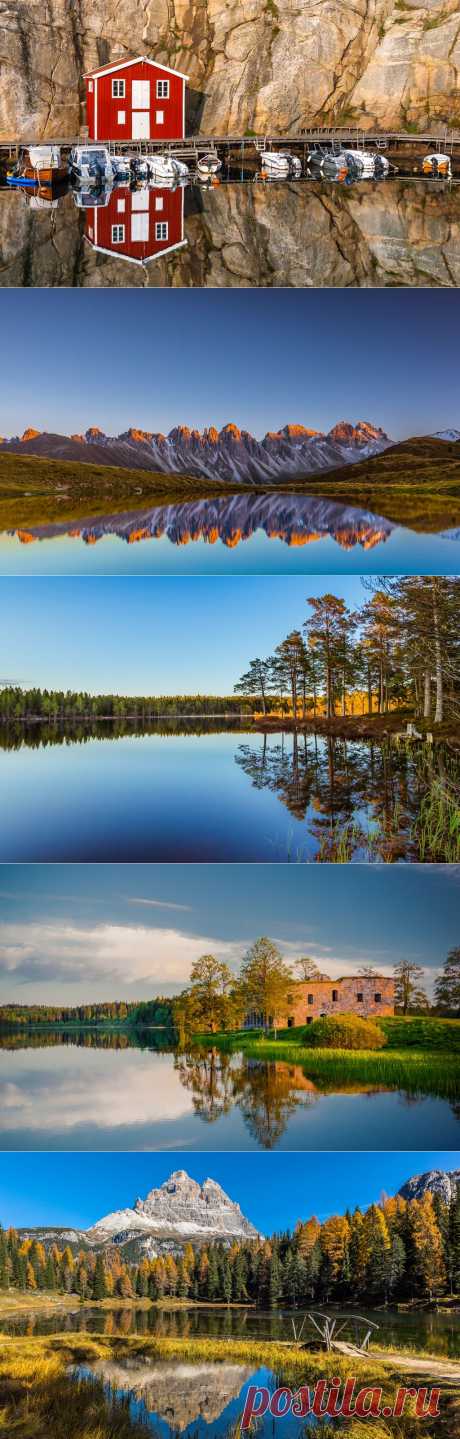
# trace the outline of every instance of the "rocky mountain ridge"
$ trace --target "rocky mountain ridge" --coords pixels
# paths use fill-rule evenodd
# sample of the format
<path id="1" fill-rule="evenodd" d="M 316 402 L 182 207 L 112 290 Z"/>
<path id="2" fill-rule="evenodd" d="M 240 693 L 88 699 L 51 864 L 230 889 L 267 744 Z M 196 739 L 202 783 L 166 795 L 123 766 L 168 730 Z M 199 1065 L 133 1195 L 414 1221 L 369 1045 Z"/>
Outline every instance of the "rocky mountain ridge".
<path id="1" fill-rule="evenodd" d="M 460 1169 L 448 1171 L 434 1169 L 412 1177 L 402 1186 L 398 1192 L 400 1196 L 408 1200 L 422 1198 L 425 1193 L 429 1191 L 434 1194 L 439 1195 L 446 1203 L 450 1202 L 456 1189 L 460 1186 Z"/>
<path id="2" fill-rule="evenodd" d="M 74 138 L 85 119 L 83 74 L 99 66 L 143 54 L 189 74 L 189 130 L 199 129 L 207 135 L 277 132 L 294 134 L 316 123 L 356 123 L 396 130 L 425 128 L 429 124 L 456 123 L 458 115 L 458 76 L 460 64 L 460 31 L 457 0 L 374 0 L 371 7 L 363 0 L 352 6 L 318 6 L 314 0 L 302 0 L 294 7 L 289 0 L 254 0 L 242 10 L 239 0 L 203 0 L 187 7 L 175 0 L 77 0 L 53 0 L 52 7 L 35 0 L 0 0 L 2 59 L 0 71 L 0 135 L 30 139 Z"/>
<path id="3" fill-rule="evenodd" d="M 261 440 L 231 422 L 219 430 L 212 426 L 200 431 L 180 424 L 166 434 L 130 428 L 117 436 L 108 436 L 96 426 L 89 427 L 84 434 L 60 435 L 27 428 L 22 436 L 2 440 L 1 452 L 33 455 L 43 458 L 102 464 L 163 473 L 183 473 L 224 483 L 274 483 L 285 476 L 317 473 L 378 454 L 391 445 L 392 441 L 383 429 L 365 421 L 352 422 L 342 420 L 325 433 L 296 424 L 286 424 L 281 430 L 268 432 Z"/>

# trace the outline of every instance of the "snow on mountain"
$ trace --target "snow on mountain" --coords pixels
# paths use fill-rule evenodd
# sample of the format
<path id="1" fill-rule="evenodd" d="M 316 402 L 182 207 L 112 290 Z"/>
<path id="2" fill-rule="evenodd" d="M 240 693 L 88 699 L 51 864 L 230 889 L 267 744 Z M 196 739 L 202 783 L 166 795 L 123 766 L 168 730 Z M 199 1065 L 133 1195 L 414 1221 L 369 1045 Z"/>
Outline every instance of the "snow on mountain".
<path id="1" fill-rule="evenodd" d="M 259 1233 L 243 1215 L 239 1205 L 230 1200 L 219 1184 L 209 1178 L 201 1185 L 189 1177 L 183 1169 L 174 1172 L 159 1188 L 151 1190 L 145 1199 L 138 1198 L 132 1208 L 113 1212 L 97 1221 L 87 1232 L 87 1239 L 94 1244 L 110 1238 L 112 1242 L 124 1242 L 130 1237 L 149 1236 L 153 1238 L 183 1241 L 190 1239 L 230 1241 L 235 1238 L 256 1239 Z"/>
<path id="2" fill-rule="evenodd" d="M 456 429 L 446 430 L 435 432 L 433 438 L 436 438 L 447 441 L 452 441 L 456 442 L 460 441 L 460 430 Z"/>
<path id="3" fill-rule="evenodd" d="M 106 436 L 97 426 L 90 427 L 84 435 L 65 436 L 27 429 L 23 435 L 3 442 L 1 451 L 69 461 L 88 462 L 165 473 L 184 473 L 226 484 L 257 483 L 271 484 L 290 475 L 300 476 L 328 470 L 378 454 L 393 443 L 383 430 L 365 421 L 354 424 L 342 420 L 326 434 L 291 424 L 276 432 L 268 432 L 261 441 L 230 422 L 220 430 L 210 427 L 201 432 L 185 426 L 175 426 L 168 435 L 131 428 L 115 437 Z"/>
<path id="4" fill-rule="evenodd" d="M 460 1184 L 460 1170 L 447 1171 L 434 1169 L 412 1177 L 399 1189 L 399 1195 L 407 1200 L 420 1199 L 428 1191 L 441 1196 L 447 1204 L 451 1200 L 456 1189 Z"/>

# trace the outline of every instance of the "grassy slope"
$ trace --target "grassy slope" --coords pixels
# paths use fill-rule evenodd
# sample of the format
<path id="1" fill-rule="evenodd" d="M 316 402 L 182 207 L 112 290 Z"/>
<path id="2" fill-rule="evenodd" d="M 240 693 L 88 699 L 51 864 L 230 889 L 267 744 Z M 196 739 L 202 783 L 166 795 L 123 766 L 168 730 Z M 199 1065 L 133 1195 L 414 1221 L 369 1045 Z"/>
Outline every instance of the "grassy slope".
<path id="1" fill-rule="evenodd" d="M 105 512 L 116 513 L 132 508 L 228 494 L 235 487 L 199 480 L 187 475 L 170 476 L 115 467 L 3 454 L 0 446 L 0 523 L 3 528 L 22 528 L 43 523 L 72 520 Z M 412 439 L 390 448 L 381 455 L 316 476 L 296 477 L 266 489 L 327 496 L 340 502 L 367 508 L 396 523 L 409 524 L 413 529 L 432 532 L 460 524 L 460 446 L 429 438 Z M 240 485 L 238 490 L 255 494 L 264 491 L 264 486 Z"/>

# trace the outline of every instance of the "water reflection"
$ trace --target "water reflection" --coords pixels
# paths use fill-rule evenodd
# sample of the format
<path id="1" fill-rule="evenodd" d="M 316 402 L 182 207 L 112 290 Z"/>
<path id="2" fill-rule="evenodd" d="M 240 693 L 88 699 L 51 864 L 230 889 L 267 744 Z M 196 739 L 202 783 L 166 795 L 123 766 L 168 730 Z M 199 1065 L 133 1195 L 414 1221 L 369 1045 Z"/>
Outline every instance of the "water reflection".
<path id="1" fill-rule="evenodd" d="M 258 733 L 243 720 L 240 725 L 213 718 L 192 721 L 152 717 L 140 725 L 134 720 L 81 721 L 66 726 L 58 722 L 14 723 L 0 730 L 0 782 L 6 796 L 0 820 L 0 858 L 9 861 L 131 860 L 190 861 L 331 860 L 342 843 L 348 860 L 443 860 L 446 849 L 431 849 L 428 834 L 421 849 L 417 824 L 422 797 L 439 777 L 458 787 L 459 757 L 454 745 L 407 746 L 388 737 L 379 742 L 299 731 Z M 360 734 L 360 717 L 356 715 L 355 732 Z"/>
<path id="2" fill-rule="evenodd" d="M 226 1362 L 163 1362 L 132 1358 L 117 1361 L 99 1360 L 90 1366 L 82 1365 L 75 1370 L 75 1377 L 88 1381 L 101 1380 L 108 1399 L 127 1397 L 131 1417 L 142 1422 L 148 1431 L 165 1436 L 184 1436 L 227 1435 L 236 1431 L 250 1384 L 267 1386 L 271 1393 L 284 1381 L 265 1367 L 255 1370 L 253 1366 Z M 287 1439 L 295 1439 L 317 1423 L 314 1418 L 296 1419 L 291 1414 L 283 1418 L 283 1432 Z M 256 1432 L 263 1438 L 273 1433 L 273 1418 L 258 1420 Z"/>
<path id="3" fill-rule="evenodd" d="M 362 571 L 375 572 L 377 550 L 380 573 L 446 573 L 456 572 L 459 532 L 452 527 L 452 513 L 447 503 L 444 525 L 442 513 L 433 533 L 415 532 L 399 523 L 388 502 L 391 518 L 322 496 L 268 493 L 262 494 L 227 494 L 210 499 L 126 507 L 111 513 L 88 514 L 87 497 L 45 496 L 22 494 L 0 502 L 0 573 L 176 573 L 270 572 L 325 573 L 333 563 L 336 572 L 353 572 L 358 562 Z M 70 518 L 61 521 L 59 516 L 63 503 Z"/>
<path id="4" fill-rule="evenodd" d="M 117 1308 L 116 1301 L 111 1308 L 86 1308 L 80 1304 L 75 1310 L 66 1309 L 7 1316 L 0 1315 L 0 1331 L 5 1333 L 29 1336 L 57 1333 L 96 1333 L 108 1336 L 142 1335 L 175 1340 L 179 1339 L 210 1338 L 216 1340 L 241 1338 L 260 1341 L 285 1339 L 290 1329 L 290 1314 L 283 1310 L 275 1309 L 267 1312 L 249 1307 L 203 1307 L 169 1309 L 155 1308 Z M 360 1307 L 360 1314 L 378 1325 L 386 1345 L 410 1347 L 455 1357 L 460 1353 L 458 1317 L 455 1311 L 414 1310 L 407 1312 L 389 1309 L 376 1311 Z M 303 1312 L 296 1311 L 297 1325 L 305 1319 L 304 1335 L 308 1336 L 308 1321 Z M 328 1306 L 329 1311 L 334 1312 L 334 1306 Z"/>
<path id="5" fill-rule="evenodd" d="M 367 1148 L 378 1139 L 380 1149 L 417 1148 L 428 1137 L 454 1148 L 459 1137 L 452 1074 L 432 1073 L 432 1095 L 423 1097 L 419 1075 L 405 1078 L 405 1090 L 360 1080 L 354 1065 L 352 1075 L 335 1067 L 331 1079 L 320 1080 L 309 1075 L 308 1064 L 248 1058 L 243 1054 L 189 1046 L 159 1050 L 148 1035 L 55 1032 L 42 1034 L 37 1031 L 28 1035 L 0 1035 L 0 1136 L 2 1149 L 84 1149 L 119 1150 L 184 1148 L 207 1151 L 218 1149 L 241 1150 Z"/>
<path id="6" fill-rule="evenodd" d="M 311 179 L 267 184 L 253 178 L 208 188 L 191 185 L 184 191 L 166 192 L 173 211 L 183 196 L 183 222 L 172 212 L 166 239 L 157 240 L 158 213 L 153 208 L 148 237 L 146 220 L 136 219 L 133 232 L 131 190 L 114 189 L 103 204 L 78 209 L 70 192 L 54 207 L 30 205 L 27 196 L 7 189 L 0 192 L 0 285 L 208 286 L 223 287 L 260 286 L 326 287 L 403 285 L 456 287 L 460 282 L 459 186 L 399 177 L 384 182 L 364 181 L 345 187 Z M 129 209 L 112 221 L 111 210 L 124 195 Z M 95 244 L 106 217 L 109 228 L 102 245 Z M 132 245 L 139 253 L 123 258 L 119 250 Z M 145 258 L 141 264 L 128 263 L 131 258 L 141 258 L 145 246 Z M 152 248 L 159 246 L 154 263 L 146 263 L 151 258 Z"/>

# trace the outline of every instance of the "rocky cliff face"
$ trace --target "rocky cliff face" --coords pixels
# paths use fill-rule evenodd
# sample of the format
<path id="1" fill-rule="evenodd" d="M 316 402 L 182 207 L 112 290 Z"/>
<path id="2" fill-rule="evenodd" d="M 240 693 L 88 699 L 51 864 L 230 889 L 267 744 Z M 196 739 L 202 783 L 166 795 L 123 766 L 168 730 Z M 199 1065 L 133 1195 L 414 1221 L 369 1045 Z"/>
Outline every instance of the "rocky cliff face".
<path id="1" fill-rule="evenodd" d="M 438 1195 L 448 1204 L 451 1200 L 456 1190 L 460 1185 L 460 1170 L 445 1171 L 441 1170 L 433 1170 L 411 1177 L 401 1188 L 398 1193 L 407 1200 L 420 1199 L 428 1191 Z"/>
<path id="2" fill-rule="evenodd" d="M 74 137 L 84 119 L 82 75 L 99 64 L 144 53 L 189 74 L 191 124 L 210 134 L 261 132 L 270 128 L 292 133 L 317 120 L 358 118 L 366 125 L 377 123 L 388 128 L 423 127 L 430 121 L 459 121 L 458 74 L 460 63 L 460 25 L 457 0 L 358 0 L 354 7 L 318 0 L 249 0 L 243 8 L 239 0 L 87 0 L 0 0 L 0 133 L 32 139 Z"/>
<path id="3" fill-rule="evenodd" d="M 280 431 L 267 433 L 261 441 L 230 422 L 219 431 L 212 427 L 201 432 L 182 425 L 174 427 L 167 436 L 132 428 L 116 437 L 106 436 L 96 427 L 89 428 L 84 435 L 70 437 L 27 429 L 22 437 L 2 442 L 2 451 L 78 462 L 82 461 L 164 473 L 185 473 L 223 483 L 273 483 L 285 477 L 320 472 L 379 453 L 392 444 L 383 430 L 362 420 L 355 425 L 343 420 L 326 434 L 309 430 L 300 425 L 287 425 Z"/>
<path id="4" fill-rule="evenodd" d="M 145 1199 L 137 1199 L 132 1209 L 126 1209 L 109 1214 L 97 1222 L 87 1234 L 91 1242 L 101 1242 L 104 1238 L 118 1243 L 133 1235 L 149 1236 L 152 1240 L 174 1240 L 183 1243 L 189 1240 L 229 1241 L 234 1238 L 257 1239 L 257 1230 L 243 1215 L 239 1205 L 230 1200 L 217 1182 L 209 1178 L 201 1185 L 192 1179 L 182 1169 L 174 1172 L 159 1188 L 151 1190 Z"/>

